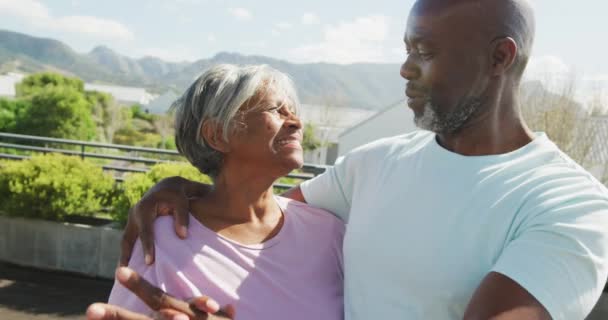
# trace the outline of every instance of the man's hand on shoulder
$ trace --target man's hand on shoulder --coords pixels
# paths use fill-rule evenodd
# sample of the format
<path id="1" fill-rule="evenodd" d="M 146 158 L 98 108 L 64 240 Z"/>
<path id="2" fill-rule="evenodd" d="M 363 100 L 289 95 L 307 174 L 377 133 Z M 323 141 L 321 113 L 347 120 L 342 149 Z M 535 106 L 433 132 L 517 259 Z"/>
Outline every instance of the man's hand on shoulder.
<path id="1" fill-rule="evenodd" d="M 167 215 L 172 215 L 174 219 L 175 233 L 182 238 L 186 238 L 187 234 L 189 207 L 189 198 L 204 195 L 211 189 L 211 186 L 195 182 L 179 177 L 170 177 L 160 181 L 146 192 L 140 201 L 131 208 L 121 242 L 120 266 L 124 266 L 128 265 L 134 245 L 138 237 L 141 241 L 147 265 L 153 263 L 155 257 L 154 252 L 154 221 L 158 216 Z"/>

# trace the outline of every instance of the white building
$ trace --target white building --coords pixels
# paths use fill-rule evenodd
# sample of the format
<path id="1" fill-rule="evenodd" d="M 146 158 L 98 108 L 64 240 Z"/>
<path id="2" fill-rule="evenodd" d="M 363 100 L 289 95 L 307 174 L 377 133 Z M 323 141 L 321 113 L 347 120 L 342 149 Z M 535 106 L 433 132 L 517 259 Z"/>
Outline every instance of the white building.
<path id="1" fill-rule="evenodd" d="M 338 145 L 338 156 L 343 155 L 357 147 L 381 138 L 393 136 L 410 132 L 416 129 L 413 119 L 413 113 L 403 100 L 382 110 L 340 134 Z"/>
<path id="2" fill-rule="evenodd" d="M 145 88 L 131 87 L 120 86 L 106 85 L 85 83 L 85 90 L 90 91 L 96 91 L 106 93 L 112 95 L 117 102 L 124 104 L 138 104 L 143 106 L 147 106 L 155 97 L 155 96 L 147 92 Z"/>
<path id="3" fill-rule="evenodd" d="M 146 104 L 146 108 L 150 113 L 157 114 L 163 114 L 167 112 L 171 106 L 179 97 L 174 91 L 168 91 L 152 100 L 147 106 Z"/>
<path id="4" fill-rule="evenodd" d="M 339 137 L 345 130 L 375 114 L 378 111 L 363 109 L 302 104 L 300 110 L 300 118 L 304 124 L 309 123 L 314 125 L 317 138 L 322 142 L 322 147 L 316 150 L 306 152 L 304 156 L 305 161 L 309 163 L 320 164 L 333 164 L 337 156 L 336 144 L 338 143 Z"/>
<path id="5" fill-rule="evenodd" d="M 9 72 L 9 73 L 0 76 L 0 97 L 8 97 L 12 98 L 16 96 L 16 91 L 15 87 L 25 76 L 25 75 L 18 73 Z"/>

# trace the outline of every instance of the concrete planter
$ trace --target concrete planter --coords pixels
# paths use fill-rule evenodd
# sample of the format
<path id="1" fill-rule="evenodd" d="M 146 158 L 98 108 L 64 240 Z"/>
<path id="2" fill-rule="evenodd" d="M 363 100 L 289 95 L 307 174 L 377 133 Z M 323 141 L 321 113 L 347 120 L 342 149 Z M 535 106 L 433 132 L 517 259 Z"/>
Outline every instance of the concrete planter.
<path id="1" fill-rule="evenodd" d="M 80 273 L 86 275 L 112 279 L 119 257 L 122 231 L 106 227 L 99 227 L 77 224 L 55 222 L 32 219 L 28 219 L 0 216 L 0 260 L 11 263 L 45 269 L 66 271 Z"/>

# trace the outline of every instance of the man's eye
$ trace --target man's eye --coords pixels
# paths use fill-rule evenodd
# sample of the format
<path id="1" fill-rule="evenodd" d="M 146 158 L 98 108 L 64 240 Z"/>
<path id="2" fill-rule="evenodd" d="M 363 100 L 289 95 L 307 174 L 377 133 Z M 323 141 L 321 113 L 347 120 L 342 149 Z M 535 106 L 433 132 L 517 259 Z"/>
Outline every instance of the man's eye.
<path id="1" fill-rule="evenodd" d="M 418 53 L 421 58 L 425 60 L 428 60 L 433 58 L 433 54 L 429 52 L 423 51 L 419 51 Z"/>

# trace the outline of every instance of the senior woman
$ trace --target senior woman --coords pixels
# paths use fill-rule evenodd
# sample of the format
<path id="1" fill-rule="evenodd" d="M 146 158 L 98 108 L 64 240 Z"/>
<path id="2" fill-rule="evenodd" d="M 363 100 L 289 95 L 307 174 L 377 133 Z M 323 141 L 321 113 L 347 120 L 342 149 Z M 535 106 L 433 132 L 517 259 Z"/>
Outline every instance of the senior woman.
<path id="1" fill-rule="evenodd" d="M 137 243 L 129 265 L 150 282 L 175 297 L 183 299 L 205 295 L 212 297 L 221 305 L 233 305 L 237 319 L 282 319 L 299 320 L 320 319 L 335 320 L 343 318 L 343 275 L 341 250 L 344 224 L 329 213 L 296 201 L 274 195 L 272 185 L 279 178 L 303 165 L 302 125 L 297 115 L 298 101 L 293 85 L 287 76 L 267 66 L 248 66 L 220 65 L 211 68 L 198 78 L 175 104 L 176 142 L 179 150 L 193 165 L 213 179 L 215 185 L 208 194 L 190 201 L 191 214 L 187 240 L 181 240 L 172 232 L 172 217 L 161 217 L 155 221 L 155 264 L 146 265 L 141 244 Z M 153 311 L 117 281 L 110 295 L 110 303 L 138 313 L 149 313 Z"/>

